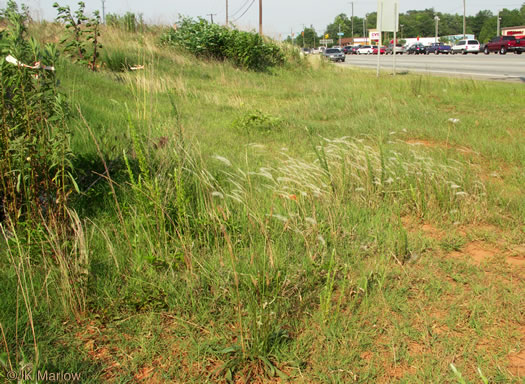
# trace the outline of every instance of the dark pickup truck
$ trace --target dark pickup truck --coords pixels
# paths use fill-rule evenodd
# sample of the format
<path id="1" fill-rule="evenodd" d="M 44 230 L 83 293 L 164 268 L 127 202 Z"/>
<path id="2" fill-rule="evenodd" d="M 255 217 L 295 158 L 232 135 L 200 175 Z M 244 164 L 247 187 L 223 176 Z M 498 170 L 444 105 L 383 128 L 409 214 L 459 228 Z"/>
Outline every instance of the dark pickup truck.
<path id="1" fill-rule="evenodd" d="M 441 43 L 434 43 L 427 47 L 426 49 L 426 53 L 427 55 L 431 53 L 438 54 L 447 54 L 451 53 L 451 47 L 452 46 Z"/>
<path id="2" fill-rule="evenodd" d="M 489 42 L 484 45 L 483 52 L 487 55 L 491 52 L 497 52 L 503 55 L 509 52 L 513 52 L 517 54 L 522 54 L 525 50 L 525 39 L 518 39 L 514 36 L 500 36 L 493 39 Z"/>

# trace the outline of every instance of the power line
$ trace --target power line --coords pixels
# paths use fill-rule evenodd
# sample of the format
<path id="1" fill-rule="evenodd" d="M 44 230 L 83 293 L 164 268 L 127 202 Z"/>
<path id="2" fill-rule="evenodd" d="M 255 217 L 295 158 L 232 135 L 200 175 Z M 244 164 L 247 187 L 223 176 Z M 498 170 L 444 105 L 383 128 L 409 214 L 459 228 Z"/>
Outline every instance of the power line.
<path id="1" fill-rule="evenodd" d="M 238 21 L 241 18 L 249 11 L 255 2 L 255 0 L 252 0 L 252 1 L 246 10 L 238 17 L 234 20 L 232 21 L 234 22 Z"/>
<path id="2" fill-rule="evenodd" d="M 237 14 L 241 12 L 244 7 L 248 4 L 250 0 L 246 0 L 237 11 L 234 12 L 230 14 L 231 17 L 235 17 Z"/>

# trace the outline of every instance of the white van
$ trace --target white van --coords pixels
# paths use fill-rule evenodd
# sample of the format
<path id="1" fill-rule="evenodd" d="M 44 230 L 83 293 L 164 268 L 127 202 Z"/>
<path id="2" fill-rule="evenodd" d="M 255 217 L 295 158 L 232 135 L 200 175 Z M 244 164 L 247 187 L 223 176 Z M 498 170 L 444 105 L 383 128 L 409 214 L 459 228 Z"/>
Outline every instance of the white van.
<path id="1" fill-rule="evenodd" d="M 454 54 L 458 53 L 462 53 L 465 55 L 469 53 L 479 54 L 480 50 L 480 43 L 476 40 L 459 40 L 452 48 L 451 53 Z"/>

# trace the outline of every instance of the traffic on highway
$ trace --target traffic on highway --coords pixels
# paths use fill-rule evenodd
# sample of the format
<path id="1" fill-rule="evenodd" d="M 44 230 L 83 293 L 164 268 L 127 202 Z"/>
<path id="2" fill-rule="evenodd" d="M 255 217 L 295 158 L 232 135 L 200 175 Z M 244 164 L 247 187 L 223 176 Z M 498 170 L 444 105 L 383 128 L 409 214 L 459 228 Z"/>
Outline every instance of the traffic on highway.
<path id="1" fill-rule="evenodd" d="M 483 79 L 525 82 L 525 55 L 521 55 L 525 50 L 525 38 L 518 39 L 513 36 L 499 36 L 485 44 L 481 44 L 475 39 L 460 40 L 451 45 L 443 43 L 431 43 L 427 45 L 417 42 L 407 45 L 398 44 L 395 48 L 392 44 L 379 47 L 375 45 L 334 46 L 330 48 L 304 49 L 303 54 L 319 54 L 331 61 L 343 63 L 347 66 L 353 66 L 369 68 L 376 68 L 378 51 L 384 56 L 396 54 L 396 68 L 398 72 L 412 72 Z M 384 71 L 390 67 L 394 59 L 388 60 L 384 57 L 381 61 Z"/>

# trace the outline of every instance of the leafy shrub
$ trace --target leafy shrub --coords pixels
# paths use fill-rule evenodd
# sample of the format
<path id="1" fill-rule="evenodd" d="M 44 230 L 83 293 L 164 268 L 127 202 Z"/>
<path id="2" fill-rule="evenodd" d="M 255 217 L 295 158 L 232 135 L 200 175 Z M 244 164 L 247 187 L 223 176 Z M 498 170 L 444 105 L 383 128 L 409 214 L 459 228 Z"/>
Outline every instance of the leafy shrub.
<path id="1" fill-rule="evenodd" d="M 8 20 L 7 28 L 2 34 L 0 42 L 0 93 L 2 114 L 0 120 L 0 194 L 2 214 L 9 218 L 15 223 L 31 219 L 39 222 L 42 215 L 48 217 L 55 214 L 65 215 L 66 202 L 74 184 L 71 174 L 71 152 L 69 146 L 69 136 L 64 127 L 66 104 L 63 96 L 56 90 L 56 78 L 54 70 L 45 69 L 37 66 L 30 68 L 4 58 L 10 55 L 21 63 L 32 63 L 39 62 L 49 67 L 54 66 L 58 59 L 56 46 L 49 44 L 42 48 L 35 39 L 27 39 L 25 14 L 19 12 L 15 1 L 9 1 L 4 12 Z"/>
<path id="2" fill-rule="evenodd" d="M 241 117 L 237 119 L 233 123 L 233 127 L 239 130 L 247 132 L 257 131 L 262 132 L 269 132 L 274 131 L 280 129 L 283 121 L 279 118 L 266 114 L 262 111 L 256 110 L 257 111 L 250 112 Z"/>
<path id="3" fill-rule="evenodd" d="M 268 42 L 256 33 L 233 30 L 215 24 L 211 24 L 202 18 L 197 21 L 185 18 L 176 30 L 172 29 L 161 36 L 161 44 L 178 46 L 187 50 L 199 57 L 205 57 L 220 60 L 229 60 L 235 65 L 242 68 L 258 71 L 264 71 L 271 67 L 283 64 L 285 60 L 285 56 L 279 47 L 275 44 Z"/>

